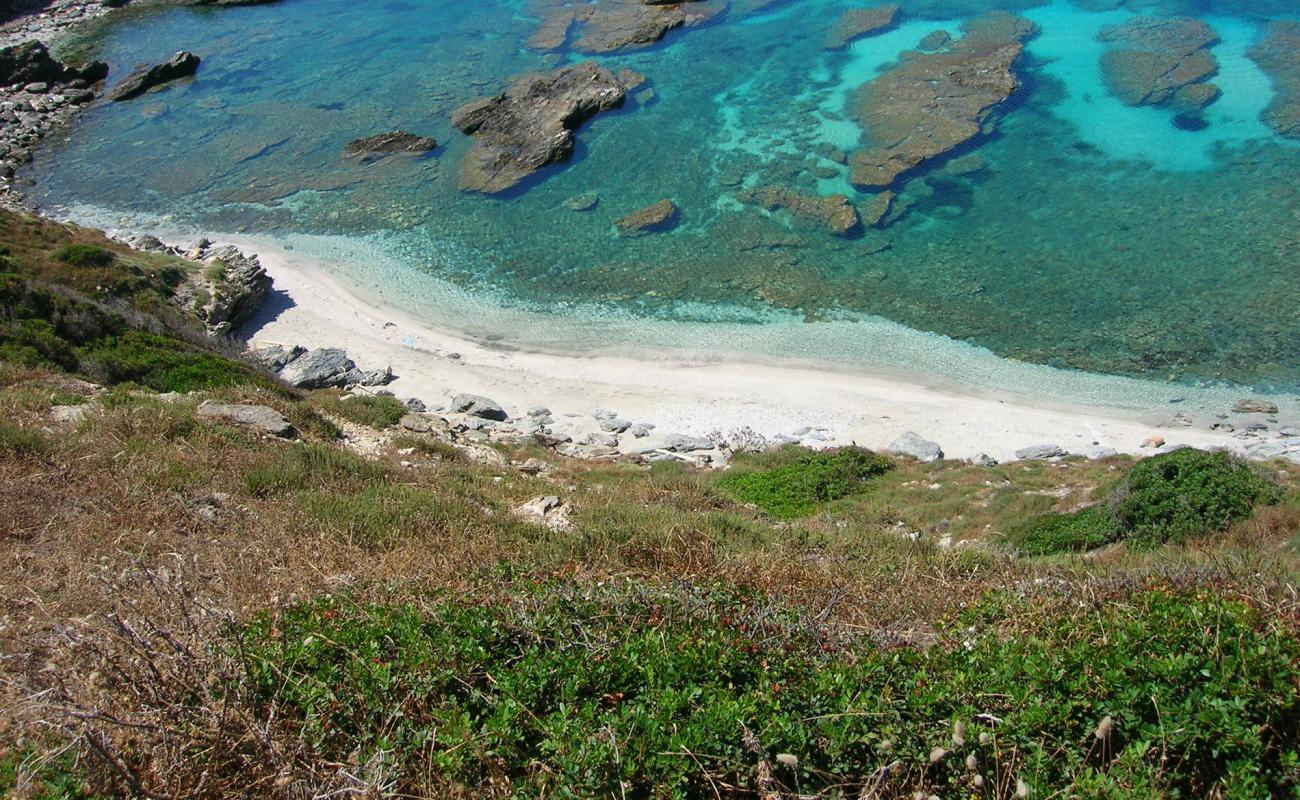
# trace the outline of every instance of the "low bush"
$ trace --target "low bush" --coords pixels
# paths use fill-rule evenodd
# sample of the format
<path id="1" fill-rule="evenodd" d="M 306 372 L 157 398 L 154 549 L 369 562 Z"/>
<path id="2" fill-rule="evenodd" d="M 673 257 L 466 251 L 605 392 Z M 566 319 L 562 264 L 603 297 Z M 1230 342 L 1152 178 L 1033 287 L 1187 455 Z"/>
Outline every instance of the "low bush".
<path id="1" fill-rule="evenodd" d="M 341 488 L 359 488 L 366 482 L 380 479 L 387 473 L 380 465 L 369 462 L 347 450 L 323 444 L 310 444 L 303 446 L 289 446 L 277 449 L 267 461 L 250 469 L 244 476 L 245 488 L 250 495 L 265 497 L 306 489 Z"/>
<path id="2" fill-rule="evenodd" d="M 113 252 L 98 246 L 78 244 L 70 244 L 60 247 L 54 254 L 54 258 L 70 266 L 83 267 L 89 267 L 93 266 L 104 267 L 109 266 L 116 260 L 116 256 Z"/>
<path id="3" fill-rule="evenodd" d="M 955 624 L 956 640 L 927 649 L 890 649 L 846 638 L 756 597 L 637 587 L 595 589 L 549 584 L 524 597 L 438 605 L 428 612 L 405 606 L 359 606 L 336 597 L 263 618 L 250 629 L 253 680 L 262 703 L 299 719 L 313 748 L 329 761 L 382 764 L 396 791 L 419 794 L 431 785 L 483 790 L 504 785 L 516 796 L 711 798 L 723 786 L 796 791 L 803 796 L 904 796 L 917 789 L 942 796 L 1015 796 L 1019 782 L 1034 796 L 1067 795 L 1085 786 L 1087 796 L 1286 797 L 1297 789 L 1300 754 L 1300 642 L 1288 627 L 1235 602 L 1153 590 L 1108 601 L 1061 601 L 988 599 Z"/>
<path id="4" fill-rule="evenodd" d="M 1152 542 L 1180 541 L 1189 537 L 1224 530 L 1233 524 L 1249 517 L 1257 505 L 1276 502 L 1281 498 L 1276 485 L 1262 477 L 1249 465 L 1224 452 L 1209 452 L 1187 448 L 1146 459 L 1136 464 L 1110 496 L 1108 503 L 1118 521 L 1133 537 Z"/>
<path id="5" fill-rule="evenodd" d="M 94 377 L 108 383 L 132 382 L 162 392 L 187 392 L 250 383 L 268 383 L 243 364 L 211 353 L 172 337 L 140 331 L 128 331 L 119 336 L 111 337 L 84 350 L 82 360 L 84 369 Z"/>
<path id="6" fill-rule="evenodd" d="M 733 471 L 721 477 L 719 485 L 738 500 L 752 504 L 778 517 L 793 518 L 811 514 L 822 504 L 862 491 L 870 478 L 880 475 L 892 468 L 892 462 L 885 457 L 854 446 L 825 452 L 807 453 L 790 462 L 768 469 L 756 471 Z"/>
<path id="7" fill-rule="evenodd" d="M 1036 555 L 1086 551 L 1122 540 L 1149 545 L 1183 541 L 1189 538 L 1219 532 L 1249 517 L 1258 505 L 1277 502 L 1281 497 L 1278 487 L 1229 454 L 1186 448 L 1141 460 L 1105 496 L 1101 502 L 1071 514 L 1044 514 L 1011 531 L 1009 538 L 1024 555 Z"/>
<path id="8" fill-rule="evenodd" d="M 0 451 L 25 456 L 40 456 L 49 451 L 50 444 L 46 438 L 38 432 L 24 428 L 4 420 L 0 420 Z"/>
<path id="9" fill-rule="evenodd" d="M 356 395 L 341 397 L 330 395 L 320 395 L 320 404 L 326 412 L 335 414 L 354 423 L 377 429 L 384 429 L 397 424 L 409 411 L 405 404 L 391 395 Z"/>
<path id="10" fill-rule="evenodd" d="M 1118 541 L 1125 537 L 1125 530 L 1106 508 L 1090 507 L 1074 513 L 1050 513 L 1040 516 L 1013 530 L 1010 539 L 1024 555 L 1038 556 L 1057 553 L 1089 551 Z"/>

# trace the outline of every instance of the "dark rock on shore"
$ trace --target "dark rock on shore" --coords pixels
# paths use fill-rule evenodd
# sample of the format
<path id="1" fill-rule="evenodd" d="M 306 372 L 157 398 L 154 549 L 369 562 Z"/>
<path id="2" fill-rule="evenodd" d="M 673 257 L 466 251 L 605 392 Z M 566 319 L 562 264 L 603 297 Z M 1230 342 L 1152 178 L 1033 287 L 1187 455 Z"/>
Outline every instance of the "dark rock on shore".
<path id="1" fill-rule="evenodd" d="M 679 220 L 679 209 L 671 200 L 665 199 L 626 216 L 616 222 L 620 235 L 631 237 L 670 230 L 676 226 Z"/>
<path id="2" fill-rule="evenodd" d="M 100 61 L 77 67 L 73 67 L 62 63 L 53 58 L 44 44 L 38 41 L 29 41 L 0 50 L 0 84 L 6 85 L 35 83 L 58 84 L 79 80 L 89 84 L 103 80 L 108 74 L 108 66 Z"/>
<path id="3" fill-rule="evenodd" d="M 708 22 L 726 9 L 724 0 L 682 0 L 678 2 L 658 0 L 594 0 L 576 4 L 563 0 L 534 0 L 530 7 L 533 14 L 542 19 L 542 24 L 526 45 L 537 50 L 555 50 L 564 46 L 577 29 L 577 38 L 572 45 L 573 49 L 588 53 L 603 53 L 649 46 L 660 40 L 671 30 Z"/>
<path id="4" fill-rule="evenodd" d="M 587 120 L 601 112 L 622 106 L 627 96 L 627 85 L 609 70 L 592 62 L 584 62 L 573 66 L 520 78 L 505 92 L 497 96 L 474 101 L 453 112 L 452 123 L 462 132 L 475 137 L 475 146 L 463 161 L 460 186 L 464 190 L 491 194 L 507 191 L 543 167 L 570 158 L 575 144 L 575 131 Z"/>
<path id="5" fill-rule="evenodd" d="M 871 190 L 893 186 L 901 176 L 979 136 L 992 121 L 995 110 L 1015 92 L 1019 84 L 1013 68 L 1023 51 L 1024 42 L 1036 33 L 1036 26 L 1027 19 L 997 11 L 963 23 L 963 36 L 938 53 L 905 53 L 898 65 L 861 88 L 851 102 L 851 111 L 863 128 L 866 146 L 851 156 L 853 184 Z"/>
<path id="6" fill-rule="evenodd" d="M 389 155 L 400 154 L 419 154 L 429 152 L 437 148 L 437 141 L 429 137 L 421 137 L 404 131 L 397 131 L 358 139 L 351 142 L 343 149 L 343 156 L 349 158 L 357 158 L 363 161 L 372 161 Z"/>
<path id="7" fill-rule="evenodd" d="M 737 196 L 743 203 L 757 205 L 770 211 L 787 210 L 797 219 L 816 225 L 837 236 L 850 236 L 861 231 L 862 222 L 857 209 L 844 194 L 824 197 L 803 195 L 780 187 L 769 186 L 742 192 Z"/>
<path id="8" fill-rule="evenodd" d="M 844 12 L 834 24 L 826 42 L 827 49 L 840 49 L 861 38 L 884 32 L 897 24 L 900 14 L 900 9 L 898 5 L 891 4 L 863 9 L 850 9 Z"/>
<path id="9" fill-rule="evenodd" d="M 201 61 L 199 57 L 187 51 L 181 51 L 167 61 L 156 65 L 138 67 L 115 85 L 108 93 L 108 98 L 119 102 L 135 98 L 154 88 L 176 80 L 194 75 L 197 71 Z"/>
<path id="10" fill-rule="evenodd" d="M 495 421 L 504 422 L 509 420 L 509 416 L 500 404 L 486 397 L 467 394 L 458 394 L 452 399 L 450 410 L 455 413 L 462 413 L 472 417 Z"/>
<path id="11" fill-rule="evenodd" d="M 95 62 L 84 66 L 69 66 L 54 59 L 44 44 L 35 40 L 0 49 L 0 180 L 0 201 L 7 205 L 18 205 L 22 202 L 9 182 L 19 165 L 31 161 L 36 147 L 43 138 L 76 117 L 82 106 L 94 99 L 93 87 L 107 75 L 107 65 Z"/>
<path id="12" fill-rule="evenodd" d="M 1247 54 L 1272 80 L 1275 93 L 1270 103 L 1261 115 L 1262 121 L 1282 136 L 1300 140 L 1300 22 L 1279 20 L 1270 22 L 1263 37 Z"/>
<path id="13" fill-rule="evenodd" d="M 1126 104 L 1135 106 L 1146 105 L 1166 106 L 1181 114 L 1195 114 L 1219 98 L 1220 89 L 1206 81 L 1218 71 L 1217 61 L 1210 48 L 1219 40 L 1217 35 L 1203 20 L 1188 18 L 1143 18 L 1102 31 L 1099 39 L 1112 45 L 1101 57 L 1103 79 L 1109 91 Z"/>

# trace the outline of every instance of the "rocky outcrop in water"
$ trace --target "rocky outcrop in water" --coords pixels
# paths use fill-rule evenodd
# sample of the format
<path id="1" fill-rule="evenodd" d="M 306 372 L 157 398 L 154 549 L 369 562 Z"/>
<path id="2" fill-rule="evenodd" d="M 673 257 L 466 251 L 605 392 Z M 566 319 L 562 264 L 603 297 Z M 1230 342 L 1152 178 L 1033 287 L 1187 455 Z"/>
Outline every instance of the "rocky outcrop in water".
<path id="1" fill-rule="evenodd" d="M 1160 18 L 1142 17 L 1125 24 L 1105 29 L 1098 38 L 1111 45 L 1101 57 L 1102 76 L 1108 90 L 1126 104 L 1134 106 L 1149 105 L 1168 107 L 1180 114 L 1196 114 L 1218 98 L 1221 90 L 1208 81 L 1219 69 L 1210 47 L 1219 41 L 1217 34 L 1201 20 L 1189 18 Z"/>
<path id="2" fill-rule="evenodd" d="M 460 187 L 465 190 L 492 194 L 509 190 L 540 169 L 571 157 L 575 143 L 575 131 L 586 121 L 597 114 L 623 105 L 628 91 L 627 83 L 609 70 L 592 62 L 584 62 L 573 66 L 518 78 L 505 93 L 473 101 L 454 112 L 452 122 L 461 132 L 475 137 L 475 144 L 462 163 Z M 629 73 L 626 80 L 642 78 L 635 73 Z"/>
<path id="3" fill-rule="evenodd" d="M 432 138 L 418 136 L 404 131 L 397 131 L 363 138 L 352 141 L 343 150 L 344 157 L 358 159 L 364 162 L 377 160 L 386 156 L 400 154 L 419 154 L 429 152 L 437 148 L 437 141 Z"/>
<path id="4" fill-rule="evenodd" d="M 139 67 L 130 73 L 113 87 L 107 95 L 110 100 L 119 102 L 136 98 L 152 89 L 195 74 L 201 62 L 199 57 L 187 51 L 177 53 L 165 62 L 156 65 Z"/>
<path id="5" fill-rule="evenodd" d="M 633 237 L 670 230 L 676 226 L 679 220 L 679 209 L 671 200 L 665 199 L 628 215 L 615 222 L 621 236 Z"/>
<path id="6" fill-rule="evenodd" d="M 573 37 L 572 49 L 588 53 L 603 53 L 649 46 L 662 39 L 669 31 L 680 27 L 697 25 L 712 19 L 726 8 L 724 0 L 684 0 L 677 2 L 658 0 L 594 0 L 584 3 L 572 3 L 567 0 L 534 0 L 530 7 L 532 13 L 542 19 L 542 24 L 527 43 L 529 48 L 543 51 L 561 49 Z"/>
<path id="7" fill-rule="evenodd" d="M 1278 20 L 1269 24 L 1263 37 L 1248 53 L 1249 57 L 1272 79 L 1275 94 L 1271 102 L 1261 115 L 1261 119 L 1280 135 L 1294 139 L 1300 139 L 1300 22 Z"/>
<path id="8" fill-rule="evenodd" d="M 992 123 L 994 113 L 1016 90 L 1019 84 L 1013 67 L 1021 55 L 1025 41 L 1037 32 L 1033 23 L 1018 16 L 994 12 L 963 24 L 963 36 L 938 53 L 906 52 L 897 66 L 862 87 L 851 100 L 850 110 L 863 129 L 864 147 L 851 155 L 852 182 L 862 188 L 875 190 L 893 186 L 901 176 L 979 136 Z"/>
<path id="9" fill-rule="evenodd" d="M 817 226 L 837 236 L 850 236 L 861 232 L 862 222 L 857 209 L 844 194 L 825 197 L 803 195 L 781 187 L 769 186 L 741 192 L 737 197 L 744 203 L 756 205 L 771 211 L 786 210 L 797 219 Z"/>
<path id="10" fill-rule="evenodd" d="M 227 335 L 256 314 L 272 288 L 273 281 L 255 256 L 246 256 L 231 245 L 201 252 L 203 269 L 188 282 L 176 295 L 178 302 L 192 310 L 204 323 L 210 335 Z"/>
<path id="11" fill-rule="evenodd" d="M 897 24 L 900 13 L 899 5 L 890 4 L 863 9 L 850 9 L 844 12 L 834 24 L 826 42 L 827 49 L 840 49 L 858 39 L 884 32 Z"/>

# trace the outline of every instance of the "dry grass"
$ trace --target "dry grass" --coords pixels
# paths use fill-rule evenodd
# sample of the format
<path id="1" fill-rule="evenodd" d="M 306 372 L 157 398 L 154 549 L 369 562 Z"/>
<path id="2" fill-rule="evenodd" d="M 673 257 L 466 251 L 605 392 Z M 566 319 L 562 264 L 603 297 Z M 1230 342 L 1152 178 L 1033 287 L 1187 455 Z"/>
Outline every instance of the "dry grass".
<path id="1" fill-rule="evenodd" d="M 430 592 L 471 595 L 503 564 L 512 574 L 599 581 L 610 576 L 720 584 L 757 590 L 851 630 L 886 632 L 905 641 L 924 640 L 932 626 L 976 602 L 988 590 L 1054 581 L 1138 585 L 1156 576 L 1266 603 L 1293 603 L 1300 525 L 1300 470 L 1282 467 L 1278 478 L 1293 489 L 1286 503 L 1263 511 L 1221 540 L 1144 553 L 1118 548 L 1090 555 L 1033 561 L 1018 560 L 999 545 L 999 531 L 1028 514 L 1073 508 L 1114 477 L 1125 461 L 1011 465 L 988 470 L 950 463 L 901 465 L 865 494 L 836 502 L 810 518 L 785 523 L 734 502 L 716 488 L 716 475 L 675 465 L 644 467 L 550 460 L 546 478 L 468 461 L 431 437 L 400 436 L 373 462 L 347 452 L 314 422 L 315 407 L 269 388 L 234 387 L 214 394 L 221 399 L 265 403 L 288 413 L 310 441 L 306 444 L 261 439 L 245 431 L 195 419 L 198 396 L 170 403 L 117 391 L 99 397 L 98 410 L 80 423 L 54 426 L 48 415 L 51 402 L 82 399 L 86 390 L 48 372 L 2 367 L 0 408 L 11 425 L 39 433 L 48 443 L 41 452 L 0 451 L 0 637 L 6 700 L 12 704 L 46 684 L 51 657 L 80 659 L 57 667 L 64 681 L 89 681 L 66 697 L 83 697 L 96 664 L 117 664 L 134 647 L 156 658 L 173 621 L 200 647 L 216 623 L 348 587 L 356 601 L 425 598 Z M 312 775 L 323 786 L 372 786 L 382 775 L 348 784 L 366 765 L 309 765 L 291 743 L 249 717 L 238 717 L 238 741 L 210 740 L 214 714 L 247 712 L 224 703 L 219 684 L 194 698 L 159 697 L 151 708 L 191 703 L 197 740 L 223 751 L 222 759 L 253 759 L 264 765 L 249 778 L 275 785 L 287 770 Z M 572 529 L 557 532 L 518 520 L 510 509 L 539 494 L 556 494 L 572 507 Z M 179 751 L 158 751 L 148 757 L 169 768 L 148 791 L 170 797 L 202 777 L 183 773 Z M 221 660 L 189 663 L 172 652 L 162 686 L 192 688 L 201 662 L 221 680 Z M 124 609 L 158 627 L 151 631 L 102 628 Z M 98 620 L 101 640 L 75 638 L 78 621 Z M 250 486 L 249 475 L 282 473 L 288 479 Z M 302 456 L 312 447 L 331 453 L 324 466 Z M 526 449 L 508 454 L 516 462 L 546 454 Z M 44 736 L 22 726 L 15 737 Z"/>

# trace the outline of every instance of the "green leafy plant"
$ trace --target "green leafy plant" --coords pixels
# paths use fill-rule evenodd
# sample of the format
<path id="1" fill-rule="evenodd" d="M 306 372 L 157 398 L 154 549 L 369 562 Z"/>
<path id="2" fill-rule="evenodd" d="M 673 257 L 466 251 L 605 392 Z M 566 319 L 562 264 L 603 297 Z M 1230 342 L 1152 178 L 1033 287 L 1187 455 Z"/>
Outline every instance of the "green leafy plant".
<path id="1" fill-rule="evenodd" d="M 55 259 L 71 266 L 82 267 L 104 267 L 112 265 L 116 259 L 116 254 L 104 248 L 92 245 L 76 244 L 69 244 L 61 247 L 54 254 Z"/>
<path id="2" fill-rule="evenodd" d="M 805 795 L 836 791 L 855 797 L 873 782 L 891 796 L 919 787 L 942 796 L 1013 795 L 1019 781 L 1043 797 L 1085 784 L 1098 796 L 1287 796 L 1298 787 L 1300 645 L 1293 632 L 1241 604 L 1194 595 L 1149 590 L 1115 603 L 989 597 L 952 627 L 958 638 L 928 649 L 891 649 L 829 631 L 758 596 L 705 590 L 666 591 L 634 584 L 593 590 L 572 584 L 546 584 L 489 602 L 439 603 L 427 611 L 404 605 L 357 606 L 338 596 L 261 619 L 250 628 L 253 680 L 262 701 L 299 718 L 311 744 L 328 759 L 383 759 L 400 787 L 423 776 L 470 788 L 504 780 L 518 796 L 707 798 L 718 785 L 751 786 L 762 772 Z M 878 769 L 893 764 L 883 784 Z"/>
<path id="3" fill-rule="evenodd" d="M 808 515 L 824 504 L 864 490 L 867 480 L 891 470 L 893 464 L 888 458 L 856 447 L 849 447 L 824 452 L 808 453 L 799 456 L 792 461 L 769 469 L 754 471 L 732 471 L 719 481 L 720 486 L 740 501 L 752 504 L 778 517 L 793 518 Z"/>

